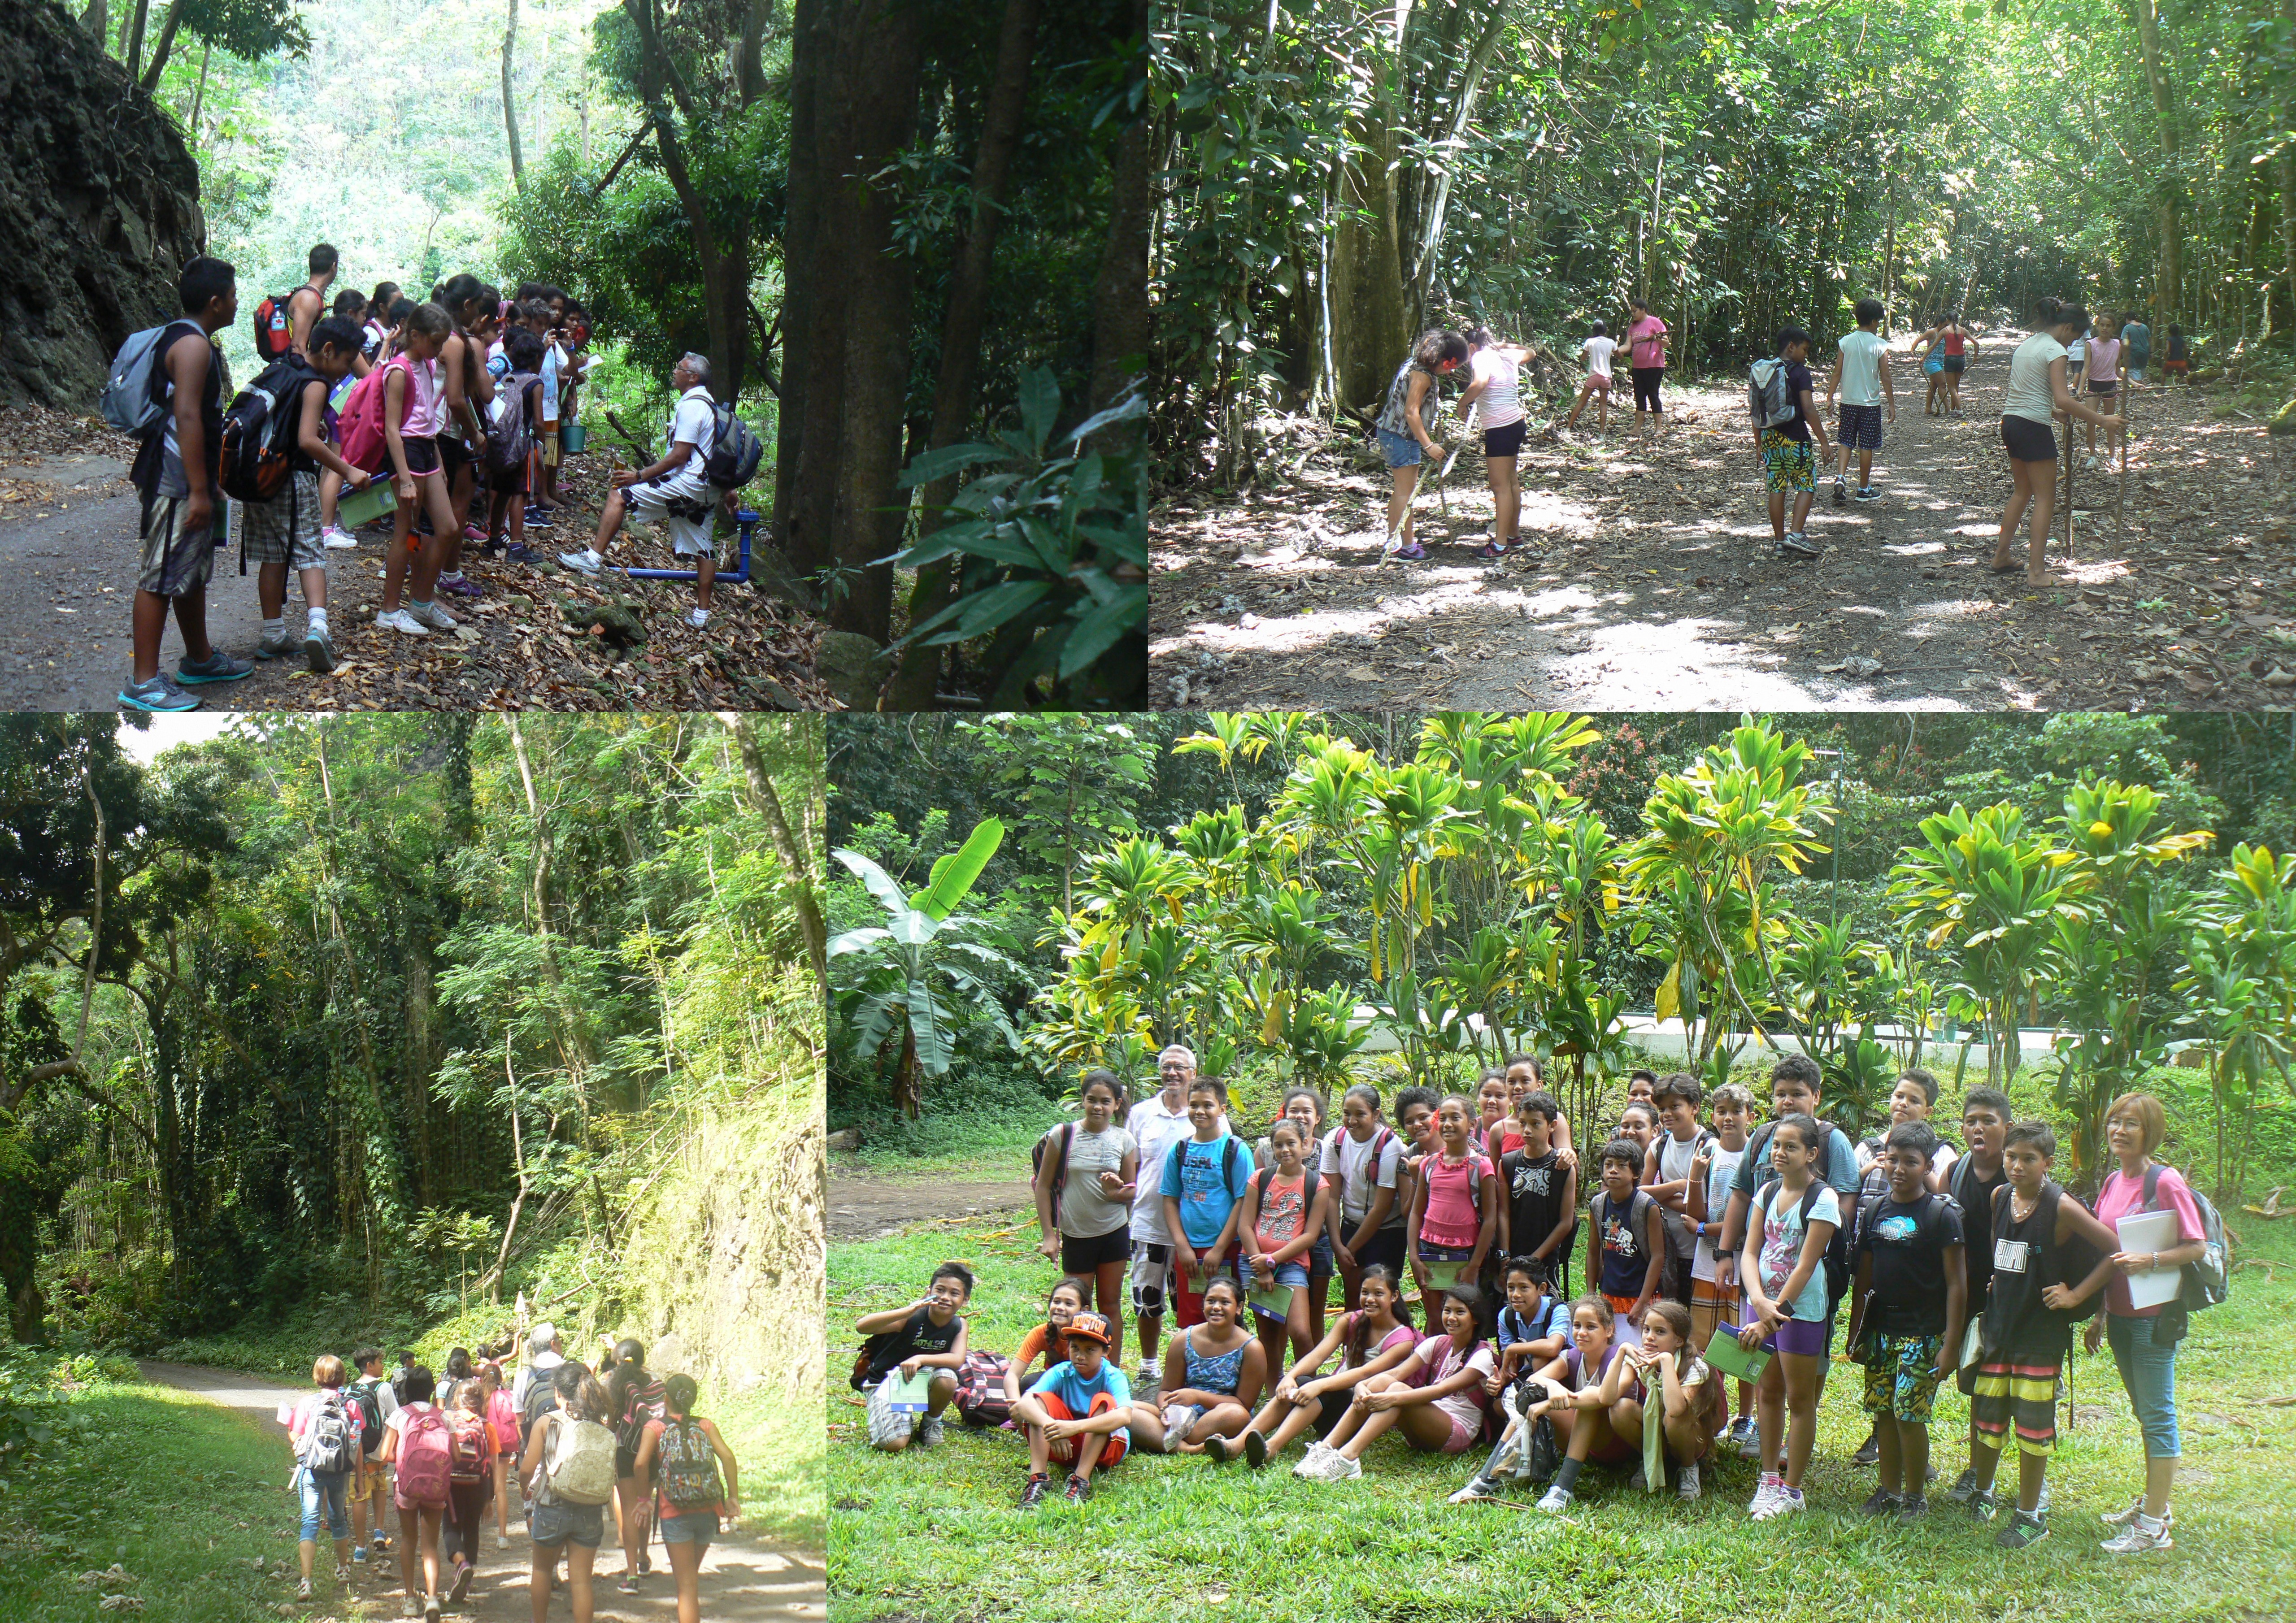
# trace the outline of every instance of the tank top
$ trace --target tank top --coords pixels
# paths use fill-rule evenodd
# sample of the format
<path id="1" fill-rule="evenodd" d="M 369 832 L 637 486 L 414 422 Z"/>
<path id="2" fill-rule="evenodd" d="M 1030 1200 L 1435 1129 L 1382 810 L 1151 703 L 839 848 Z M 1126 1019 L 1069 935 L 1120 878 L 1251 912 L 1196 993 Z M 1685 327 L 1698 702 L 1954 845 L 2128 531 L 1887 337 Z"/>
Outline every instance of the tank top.
<path id="1" fill-rule="evenodd" d="M 1506 427 L 1525 419 L 1519 399 L 1519 369 L 1515 363 L 1492 348 L 1478 352 L 1470 363 L 1477 378 L 1488 379 L 1480 400 L 1480 420 L 1485 428 Z"/>
<path id="2" fill-rule="evenodd" d="M 439 364 L 436 359 L 419 363 L 403 353 L 393 357 L 389 367 L 403 370 L 407 377 L 405 413 L 399 430 L 403 438 L 436 438 L 441 424 Z"/>
<path id="3" fill-rule="evenodd" d="M 1957 329 L 1947 332 L 1943 342 L 1943 351 L 1947 356 L 1957 357 L 1964 355 L 1965 344 L 1964 335 Z"/>
<path id="4" fill-rule="evenodd" d="M 2072 1348 L 2072 1326 L 2046 1307 L 2041 1294 L 2048 1284 L 2074 1283 L 2062 1278 L 2063 1262 L 2054 1240 L 2062 1189 L 2053 1181 L 2046 1181 L 2031 1213 L 2021 1221 L 2015 1218 L 2014 1190 L 2005 1183 L 1993 1195 L 1992 1277 L 1984 1307 L 1981 1335 L 1983 1358 L 2042 1365 L 2062 1358 Z"/>
<path id="5" fill-rule="evenodd" d="M 1411 378 L 1416 367 L 1413 359 L 1406 357 L 1392 378 L 1382 409 L 1374 425 L 1383 431 L 1406 438 L 1412 437 L 1406 412 Z M 1422 421 L 1431 436 L 1440 414 L 1439 383 L 1431 373 L 1429 386 L 1421 404 Z"/>
<path id="6" fill-rule="evenodd" d="M 1439 1151 L 1425 1158 L 1420 1168 L 1429 1188 L 1420 1234 L 1421 1242 L 1450 1249 L 1474 1246 L 1480 1233 L 1480 1186 L 1481 1178 L 1490 1172 L 1489 1162 L 1472 1144 L 1464 1159 L 1451 1164 Z"/>
<path id="7" fill-rule="evenodd" d="M 1193 1327 L 1185 1336 L 1183 1345 L 1187 1386 L 1195 1389 L 1232 1395 L 1236 1390 L 1243 1356 L 1252 1343 L 1249 1339 L 1228 1353 L 1214 1356 L 1201 1355 L 1195 1348 Z"/>
<path id="8" fill-rule="evenodd" d="M 2115 338 L 2095 337 L 2089 340 L 2087 346 L 2087 374 L 2091 381 L 2102 382 L 2117 381 L 2120 340 Z"/>

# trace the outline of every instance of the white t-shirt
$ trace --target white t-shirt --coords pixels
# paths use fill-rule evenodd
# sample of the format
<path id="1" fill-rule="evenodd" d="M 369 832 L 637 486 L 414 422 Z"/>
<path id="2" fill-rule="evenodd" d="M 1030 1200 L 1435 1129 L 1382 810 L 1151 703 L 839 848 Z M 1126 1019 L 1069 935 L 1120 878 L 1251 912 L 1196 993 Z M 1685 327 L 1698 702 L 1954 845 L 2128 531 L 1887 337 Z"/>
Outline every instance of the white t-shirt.
<path id="1" fill-rule="evenodd" d="M 2049 384 L 2048 364 L 2069 355 L 2066 348 L 2046 331 L 2029 335 L 2013 354 L 2004 400 L 2003 413 L 2053 426 L 2054 398 Z M 2069 379 L 2074 374 L 2069 365 L 2067 374 Z"/>
<path id="2" fill-rule="evenodd" d="M 410 1416 L 423 1413 L 434 1412 L 435 1406 L 426 1401 L 394 1407 L 385 1417 L 385 1430 L 404 1435 Z"/>
<path id="3" fill-rule="evenodd" d="M 1120 1173 L 1123 1158 L 1136 1148 L 1131 1133 L 1114 1125 L 1100 1134 L 1090 1134 L 1078 1122 L 1068 1150 L 1056 1216 L 1058 1228 L 1064 1238 L 1081 1239 L 1099 1238 L 1126 1226 L 1129 1210 L 1121 1201 L 1110 1200 L 1102 1193 L 1099 1178 L 1101 1172 Z M 1059 1153 L 1058 1128 L 1046 1150 L 1048 1157 Z"/>
<path id="4" fill-rule="evenodd" d="M 710 490 L 702 470 L 714 446 L 714 400 L 709 390 L 697 385 L 680 397 L 674 412 L 669 434 L 669 447 L 690 441 L 695 448 L 685 463 L 659 481 L 663 488 L 672 493 L 703 497 Z"/>
<path id="5" fill-rule="evenodd" d="M 1375 1170 L 1366 1171 L 1374 1144 L 1381 1142 L 1381 1131 L 1375 1127 L 1372 1138 L 1358 1144 L 1343 1127 L 1332 1129 L 1324 1138 L 1319 1172 L 1341 1181 L 1342 1220 L 1350 1231 L 1366 1217 L 1376 1186 L 1394 1190 L 1404 1143 L 1400 1135 L 1390 1129 Z M 1401 1226 L 1402 1217 L 1390 1209 L 1390 1217 L 1393 1226 Z"/>
<path id="6" fill-rule="evenodd" d="M 1736 1151 L 1725 1150 L 1718 1141 L 1710 1146 L 1707 1182 L 1708 1241 L 1696 1246 L 1692 1258 L 1693 1277 L 1711 1282 L 1717 1277 L 1714 1245 L 1718 1242 L 1719 1227 L 1726 1215 L 1738 1167 L 1745 1152 L 1743 1144 Z"/>
<path id="7" fill-rule="evenodd" d="M 1887 347 L 1878 332 L 1859 327 L 1838 340 L 1841 365 L 1839 397 L 1843 405 L 1861 406 L 1880 405 L 1882 400 L 1878 357 Z"/>
<path id="8" fill-rule="evenodd" d="M 1582 350 L 1590 373 L 1606 378 L 1611 375 L 1611 358 L 1617 346 L 1614 340 L 1606 336 L 1590 336 L 1582 342 Z"/>
<path id="9" fill-rule="evenodd" d="M 1670 1132 L 1663 1132 L 1654 1142 L 1659 1147 L 1659 1182 L 1677 1182 L 1687 1179 L 1702 1136 L 1695 1131 L 1688 1141 L 1677 1141 Z M 1678 1258 L 1693 1258 L 1696 1248 L 1694 1221 L 1684 1214 L 1667 1208 L 1662 1214 L 1670 1254 Z"/>
<path id="10" fill-rule="evenodd" d="M 1133 1104 L 1124 1124 L 1138 1147 L 1140 1173 L 1131 1213 L 1129 1232 L 1134 1240 L 1160 1245 L 1171 1243 L 1163 1218 L 1160 1169 L 1168 1160 L 1173 1145 L 1193 1135 L 1184 1102 L 1177 1111 L 1165 1108 L 1160 1090 Z M 1222 1134 L 1229 1130 L 1225 1114 L 1218 1124 Z"/>
<path id="11" fill-rule="evenodd" d="M 1480 399 L 1481 424 L 1488 429 L 1509 426 L 1524 419 L 1519 398 L 1519 369 L 1515 363 L 1494 348 L 1488 348 L 1476 351 L 1470 362 L 1472 380 L 1486 384 Z"/>

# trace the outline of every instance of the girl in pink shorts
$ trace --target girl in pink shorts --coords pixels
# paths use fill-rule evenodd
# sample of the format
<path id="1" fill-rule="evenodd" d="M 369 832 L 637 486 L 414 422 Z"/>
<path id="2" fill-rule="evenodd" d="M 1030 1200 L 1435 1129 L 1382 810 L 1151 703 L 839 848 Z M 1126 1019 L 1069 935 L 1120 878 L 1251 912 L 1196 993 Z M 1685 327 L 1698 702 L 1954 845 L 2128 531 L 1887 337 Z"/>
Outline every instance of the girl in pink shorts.
<path id="1" fill-rule="evenodd" d="M 1364 1381 L 1356 1387 L 1350 1406 L 1326 1439 L 1334 1460 L 1316 1480 L 1341 1480 L 1361 1476 L 1360 1458 L 1371 1444 L 1390 1429 L 1398 1429 L 1414 1451 L 1460 1454 L 1472 1447 L 1481 1432 L 1487 1398 L 1485 1381 L 1496 1370 L 1496 1354 L 1489 1340 L 1489 1308 L 1480 1290 L 1462 1282 L 1442 1295 L 1439 1331 L 1431 1332 L 1392 1373 Z"/>

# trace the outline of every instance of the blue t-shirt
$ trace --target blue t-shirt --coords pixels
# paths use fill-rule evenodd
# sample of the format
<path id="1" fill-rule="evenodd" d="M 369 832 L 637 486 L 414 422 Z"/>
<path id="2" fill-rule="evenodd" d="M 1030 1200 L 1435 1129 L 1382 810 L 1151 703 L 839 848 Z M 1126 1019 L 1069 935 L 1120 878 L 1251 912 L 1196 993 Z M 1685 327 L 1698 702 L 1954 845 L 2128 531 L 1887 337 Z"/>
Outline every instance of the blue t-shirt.
<path id="1" fill-rule="evenodd" d="M 1251 1156 L 1228 1134 L 1209 1141 L 1187 1138 L 1176 1144 L 1166 1160 L 1160 1188 L 1162 1194 L 1178 1201 L 1183 1228 L 1191 1249 L 1201 1250 L 1217 1241 L 1234 1208 L 1241 1201 L 1252 1176 Z"/>
<path id="2" fill-rule="evenodd" d="M 1128 1406 L 1131 1401 L 1128 1378 L 1114 1359 L 1103 1357 L 1099 1372 L 1090 1381 L 1078 1374 L 1071 1363 L 1064 1361 L 1050 1367 L 1029 1389 L 1032 1394 L 1047 1394 L 1058 1398 L 1074 1418 L 1087 1418 L 1095 1398 L 1105 1393 L 1116 1406 Z M 1128 1426 L 1118 1430 L 1112 1435 L 1128 1442 Z"/>
<path id="3" fill-rule="evenodd" d="M 1502 1351 L 1517 1342 L 1544 1340 L 1556 1333 L 1556 1318 L 1563 1319 L 1562 1328 L 1567 1332 L 1568 1317 L 1559 1299 L 1551 1292 L 1542 1297 L 1540 1304 L 1527 1319 L 1519 1318 L 1511 1304 L 1502 1307 L 1497 1315 L 1495 1335 L 1497 1347 Z"/>

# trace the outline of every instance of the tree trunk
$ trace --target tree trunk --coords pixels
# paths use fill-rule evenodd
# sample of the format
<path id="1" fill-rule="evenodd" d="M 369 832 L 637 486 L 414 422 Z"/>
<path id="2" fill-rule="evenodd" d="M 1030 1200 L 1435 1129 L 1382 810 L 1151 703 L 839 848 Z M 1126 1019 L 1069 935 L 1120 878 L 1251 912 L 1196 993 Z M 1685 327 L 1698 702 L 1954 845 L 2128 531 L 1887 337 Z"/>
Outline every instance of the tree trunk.
<path id="1" fill-rule="evenodd" d="M 518 0 L 508 0 L 505 31 L 502 40 L 500 73 L 502 102 L 507 141 L 509 159 L 515 188 L 522 193 L 524 186 L 522 156 L 513 91 L 513 70 L 514 45 L 518 17 Z"/>
<path id="2" fill-rule="evenodd" d="M 203 40 L 201 66 L 189 124 L 189 132 L 192 145 L 195 150 L 201 143 L 200 127 L 201 120 L 205 85 L 207 81 L 212 48 L 211 42 Z"/>
<path id="3" fill-rule="evenodd" d="M 742 105 L 750 106 L 766 93 L 766 76 L 763 64 L 763 45 L 775 8 L 775 0 L 751 0 L 743 14 L 736 62 L 736 88 Z"/>
<path id="4" fill-rule="evenodd" d="M 1500 43 L 1510 20 L 1506 4 L 1492 4 L 1485 27 L 1470 52 L 1454 92 L 1454 108 L 1445 135 L 1451 142 L 1463 138 L 1472 127 L 1480 82 Z M 1434 268 L 1445 228 L 1455 167 L 1447 163 L 1437 181 L 1434 197 L 1416 250 L 1411 297 L 1414 319 L 1423 320 L 1431 300 Z"/>
<path id="5" fill-rule="evenodd" d="M 1117 402 L 1144 371 L 1152 341 L 1147 290 L 1151 209 L 1151 165 L 1153 119 L 1151 108 L 1144 104 L 1136 119 L 1119 135 L 1114 154 L 1110 223 L 1094 297 L 1094 362 L 1089 404 L 1095 412 Z M 1127 85 L 1136 84 L 1144 73 L 1148 16 L 1147 0 L 1135 0 L 1131 37 L 1139 47 L 1127 73 Z"/>
<path id="6" fill-rule="evenodd" d="M 805 448 L 814 307 L 814 263 L 819 250 L 821 201 L 817 173 L 824 65 L 833 61 L 835 6 L 828 0 L 795 0 L 791 29 L 791 62 L 789 78 L 790 124 L 786 211 L 783 238 L 784 291 L 780 320 L 783 348 L 783 398 L 777 419 L 773 534 L 797 570 L 810 575 L 827 562 L 825 535 L 818 543 L 805 527 L 797 478 Z"/>
<path id="7" fill-rule="evenodd" d="M 132 77 L 139 77 L 150 0 L 135 0 L 134 10 L 127 16 L 126 26 L 127 30 L 121 60 Z"/>
<path id="8" fill-rule="evenodd" d="M 148 93 L 156 93 L 165 67 L 170 57 L 182 19 L 184 0 L 170 0 L 148 65 L 140 75 L 141 87 Z M 143 19 L 143 11 L 139 5 L 139 25 Z"/>
<path id="9" fill-rule="evenodd" d="M 98 42 L 99 48 L 107 48 L 110 22 L 108 0 L 89 0 L 80 18 L 83 28 Z"/>
<path id="10" fill-rule="evenodd" d="M 818 981 L 825 988 L 825 922 L 820 907 L 808 848 L 784 815 L 780 798 L 766 766 L 753 716 L 747 713 L 725 713 L 719 717 L 734 734 L 743 769 L 750 806 L 762 821 L 790 877 L 793 902 L 809 961 Z"/>
<path id="11" fill-rule="evenodd" d="M 2183 183 L 2180 135 L 2161 42 L 2158 0 L 2129 0 L 2138 33 L 2143 63 L 2154 111 L 2163 168 L 2155 185 L 2154 213 L 2160 249 L 2160 277 L 2154 301 L 2161 320 L 2176 320 L 2182 306 L 2184 257 L 2179 194 Z"/>
<path id="12" fill-rule="evenodd" d="M 1351 137 L 1359 146 L 1340 175 L 1339 218 L 1332 251 L 1332 334 L 1336 386 L 1342 404 L 1377 406 L 1411 340 L 1398 249 L 1394 179 L 1395 137 L 1385 105 L 1375 104 L 1351 121 Z"/>
<path id="13" fill-rule="evenodd" d="M 1006 0 L 996 66 L 986 100 L 972 175 L 973 205 L 968 229 L 952 273 L 944 320 L 940 366 L 926 448 L 941 448 L 960 440 L 977 406 L 976 377 L 986 321 L 995 242 L 1004 211 L 1001 206 L 1026 119 L 1039 0 Z M 901 711 L 932 709 L 946 648 L 914 644 L 905 651 L 887 701 L 887 708 Z M 946 602 L 953 572 L 950 560 L 920 569 L 909 602 L 911 624 L 931 618 Z M 938 513 L 955 497 L 959 481 L 954 474 L 923 488 L 919 528 L 928 533 L 938 526 Z"/>

